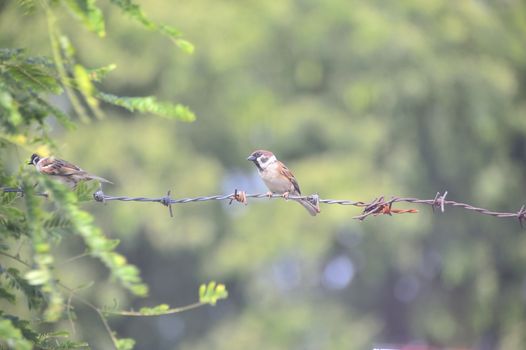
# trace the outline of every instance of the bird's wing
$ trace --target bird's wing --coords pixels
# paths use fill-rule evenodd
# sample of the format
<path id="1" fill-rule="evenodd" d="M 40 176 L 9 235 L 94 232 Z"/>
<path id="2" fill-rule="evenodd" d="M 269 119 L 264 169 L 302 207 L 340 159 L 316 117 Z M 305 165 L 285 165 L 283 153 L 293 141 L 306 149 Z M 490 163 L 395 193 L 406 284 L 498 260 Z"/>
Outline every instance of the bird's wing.
<path id="1" fill-rule="evenodd" d="M 66 161 L 50 157 L 41 160 L 40 165 L 41 172 L 50 175 L 69 176 L 84 173 L 82 169 L 75 165 Z"/>
<path id="2" fill-rule="evenodd" d="M 297 181 L 292 173 L 284 164 L 280 162 L 281 167 L 280 168 L 280 174 L 286 177 L 293 185 L 298 194 L 301 195 L 301 193 L 299 185 Z"/>

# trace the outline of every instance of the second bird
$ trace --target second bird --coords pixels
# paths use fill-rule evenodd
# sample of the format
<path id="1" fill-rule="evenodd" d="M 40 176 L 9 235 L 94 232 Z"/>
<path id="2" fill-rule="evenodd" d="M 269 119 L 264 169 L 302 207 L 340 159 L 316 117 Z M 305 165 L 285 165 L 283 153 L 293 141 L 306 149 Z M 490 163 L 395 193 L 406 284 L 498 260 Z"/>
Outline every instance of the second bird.
<path id="1" fill-rule="evenodd" d="M 34 165 L 39 173 L 52 176 L 64 183 L 74 187 L 81 181 L 96 180 L 102 182 L 113 183 L 101 177 L 90 174 L 77 166 L 64 160 L 59 159 L 52 156 L 48 157 L 41 157 L 37 154 L 33 154 L 28 164 L 30 165 Z"/>
<path id="2" fill-rule="evenodd" d="M 273 193 L 282 194 L 286 198 L 290 195 L 297 196 L 301 196 L 301 193 L 299 185 L 291 171 L 281 162 L 278 160 L 272 152 L 264 150 L 255 150 L 247 159 L 255 164 L 262 179 L 269 190 Z M 306 208 L 310 215 L 315 216 L 320 212 L 320 208 L 306 199 L 291 199 L 296 201 Z"/>

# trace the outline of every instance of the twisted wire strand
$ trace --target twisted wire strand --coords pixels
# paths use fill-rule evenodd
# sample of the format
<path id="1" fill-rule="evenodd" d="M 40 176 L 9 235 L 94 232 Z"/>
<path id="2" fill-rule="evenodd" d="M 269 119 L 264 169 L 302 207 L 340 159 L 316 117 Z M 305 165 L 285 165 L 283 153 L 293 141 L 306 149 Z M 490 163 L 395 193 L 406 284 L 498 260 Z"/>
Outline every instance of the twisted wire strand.
<path id="1" fill-rule="evenodd" d="M 363 208 L 362 214 L 353 217 L 352 219 L 363 220 L 370 215 L 412 213 L 419 212 L 415 209 L 405 210 L 396 210 L 391 208 L 393 204 L 402 202 L 416 204 L 422 204 L 431 206 L 433 210 L 438 209 L 443 213 L 446 206 L 456 207 L 476 212 L 483 215 L 487 215 L 499 218 L 517 218 L 522 228 L 523 223 L 526 219 L 526 209 L 524 205 L 516 212 L 502 212 L 494 211 L 482 208 L 469 204 L 446 199 L 447 191 L 443 193 L 437 192 L 434 199 L 422 199 L 410 197 L 393 197 L 385 201 L 383 196 L 376 198 L 369 202 L 359 201 L 355 201 L 348 199 L 322 199 L 316 194 L 308 196 L 287 196 L 287 199 L 294 200 L 306 200 L 317 206 L 320 204 L 329 204 L 348 205 Z M 110 196 L 104 193 L 101 188 L 93 194 L 93 199 L 98 202 L 118 201 L 129 202 L 141 202 L 160 203 L 169 208 L 170 214 L 173 217 L 172 205 L 198 202 L 215 201 L 213 200 L 223 201 L 228 200 L 230 204 L 235 201 L 247 204 L 247 198 L 259 199 L 264 198 L 268 199 L 285 198 L 280 194 L 258 193 L 246 193 L 242 191 L 235 190 L 234 193 L 217 195 L 182 198 L 170 198 L 170 191 L 167 192 L 165 196 L 157 198 L 141 197 L 115 196 Z M 24 190 L 20 188 L 1 187 L 3 193 L 18 193 L 24 196 Z M 47 197 L 47 193 L 38 192 L 37 195 Z"/>
<path id="2" fill-rule="evenodd" d="M 362 215 L 354 216 L 353 219 L 363 220 L 371 215 L 413 213 L 419 212 L 415 209 L 405 210 L 400 210 L 392 209 L 392 204 L 403 202 L 407 203 L 427 205 L 431 206 L 433 210 L 438 209 L 443 213 L 446 206 L 456 207 L 482 214 L 499 218 L 517 218 L 522 228 L 523 223 L 526 219 L 526 209 L 524 205 L 516 212 L 499 212 L 486 209 L 469 204 L 446 199 L 448 192 L 446 191 L 442 193 L 437 192 L 434 199 L 421 199 L 410 197 L 392 197 L 391 199 L 385 200 L 383 196 L 378 197 L 369 202 L 359 201 L 355 201 L 347 199 L 320 199 L 317 194 L 306 196 L 287 196 L 287 199 L 294 200 L 306 200 L 317 206 L 321 204 L 353 206 L 363 208 Z M 148 202 L 156 202 L 168 207 L 170 215 L 173 217 L 172 205 L 218 200 L 223 201 L 228 200 L 230 205 L 234 200 L 247 205 L 247 198 L 259 199 L 264 198 L 268 199 L 285 198 L 280 194 L 258 193 L 248 194 L 243 191 L 235 190 L 234 193 L 217 195 L 181 198 L 174 199 L 170 197 L 171 191 L 168 191 L 165 196 L 157 198 L 120 196 L 112 196 L 104 194 L 101 188 L 92 195 L 96 202 L 119 201 Z M 20 188 L 1 187 L 3 193 L 18 193 L 24 196 L 24 190 Z M 47 193 L 37 193 L 40 196 L 48 197 Z"/>

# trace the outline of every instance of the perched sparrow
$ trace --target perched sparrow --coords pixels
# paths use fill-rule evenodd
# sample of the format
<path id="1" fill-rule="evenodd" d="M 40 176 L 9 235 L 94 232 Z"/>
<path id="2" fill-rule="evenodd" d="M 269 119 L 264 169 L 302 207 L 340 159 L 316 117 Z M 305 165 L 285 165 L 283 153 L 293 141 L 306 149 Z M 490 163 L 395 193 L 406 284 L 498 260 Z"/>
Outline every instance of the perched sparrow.
<path id="1" fill-rule="evenodd" d="M 282 162 L 278 161 L 274 154 L 272 152 L 264 150 L 256 150 L 247 159 L 255 164 L 262 179 L 268 188 L 273 193 L 281 194 L 287 199 L 289 195 L 300 196 L 301 192 L 297 181 L 291 172 Z M 305 207 L 312 216 L 314 216 L 321 211 L 316 205 L 305 199 L 301 199 L 296 201 Z"/>
<path id="2" fill-rule="evenodd" d="M 90 174 L 75 165 L 63 160 L 52 157 L 54 156 L 46 157 L 41 157 L 37 154 L 33 154 L 28 164 L 29 165 L 34 165 L 38 172 L 42 173 L 42 174 L 54 176 L 65 184 L 75 187 L 79 181 L 97 180 L 101 182 L 113 183 L 103 178 Z"/>

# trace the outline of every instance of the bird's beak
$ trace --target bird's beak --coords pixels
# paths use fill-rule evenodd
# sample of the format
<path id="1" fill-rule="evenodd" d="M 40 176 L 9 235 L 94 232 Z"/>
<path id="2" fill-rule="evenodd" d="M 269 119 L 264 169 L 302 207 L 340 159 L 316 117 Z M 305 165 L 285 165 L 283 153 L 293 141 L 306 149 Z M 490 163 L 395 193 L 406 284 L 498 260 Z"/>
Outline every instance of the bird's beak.
<path id="1" fill-rule="evenodd" d="M 251 156 L 247 157 L 247 160 L 250 161 L 255 161 L 256 159 L 257 158 L 253 155 L 249 155 Z"/>
<path id="2" fill-rule="evenodd" d="M 33 165 L 32 161 L 30 161 L 26 164 L 29 165 Z"/>

